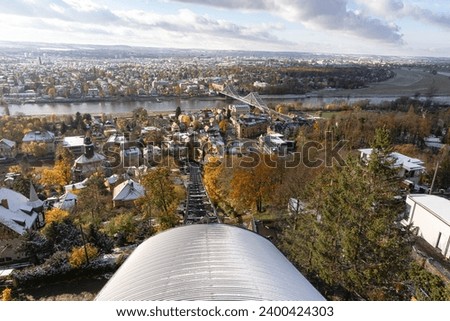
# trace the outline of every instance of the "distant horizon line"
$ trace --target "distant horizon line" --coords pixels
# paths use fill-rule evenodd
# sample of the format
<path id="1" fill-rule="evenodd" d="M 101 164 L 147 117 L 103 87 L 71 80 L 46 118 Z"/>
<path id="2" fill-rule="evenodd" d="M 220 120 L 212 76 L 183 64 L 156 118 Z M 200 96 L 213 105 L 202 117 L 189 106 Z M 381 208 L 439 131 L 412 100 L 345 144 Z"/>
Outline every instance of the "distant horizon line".
<path id="1" fill-rule="evenodd" d="M 244 53 L 277 54 L 288 55 L 300 55 L 329 56 L 339 57 L 338 56 L 350 57 L 352 56 L 363 57 L 391 58 L 404 59 L 429 59 L 438 60 L 436 59 L 450 60 L 450 57 L 440 56 L 433 56 L 413 55 L 409 56 L 403 55 L 374 54 L 366 53 L 350 53 L 302 51 L 280 50 L 256 50 L 234 49 L 217 49 L 187 48 L 163 47 L 139 45 L 119 44 L 101 44 L 79 43 L 66 43 L 56 42 L 34 41 L 21 41 L 1 40 L 0 38 L 0 48 L 4 47 L 5 44 L 20 45 L 24 46 L 26 45 L 35 47 L 43 45 L 53 47 L 61 46 L 72 47 L 79 46 L 94 47 L 91 49 L 110 48 L 124 49 L 127 48 L 132 49 L 165 51 L 187 51 L 191 52 L 200 51 L 213 53 L 217 52 Z M 64 48 L 45 48 L 45 49 L 57 51 Z M 88 49 L 90 48 L 73 48 L 73 50 L 79 50 Z M 10 48 L 8 49 L 24 49 L 26 48 Z"/>

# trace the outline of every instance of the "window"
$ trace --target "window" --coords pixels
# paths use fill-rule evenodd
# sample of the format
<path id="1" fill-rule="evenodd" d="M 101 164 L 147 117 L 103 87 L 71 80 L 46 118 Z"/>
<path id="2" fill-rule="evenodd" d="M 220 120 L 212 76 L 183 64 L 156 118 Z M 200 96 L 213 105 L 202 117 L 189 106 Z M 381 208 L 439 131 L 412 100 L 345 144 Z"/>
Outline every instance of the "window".
<path id="1" fill-rule="evenodd" d="M 403 219 L 406 221 L 408 221 L 410 217 L 411 207 L 411 205 L 407 204 L 406 203 L 405 213 L 404 211 Z"/>
<path id="2" fill-rule="evenodd" d="M 439 245 L 442 234 L 440 231 L 437 239 L 436 246 L 434 246 L 438 249 L 440 249 Z"/>

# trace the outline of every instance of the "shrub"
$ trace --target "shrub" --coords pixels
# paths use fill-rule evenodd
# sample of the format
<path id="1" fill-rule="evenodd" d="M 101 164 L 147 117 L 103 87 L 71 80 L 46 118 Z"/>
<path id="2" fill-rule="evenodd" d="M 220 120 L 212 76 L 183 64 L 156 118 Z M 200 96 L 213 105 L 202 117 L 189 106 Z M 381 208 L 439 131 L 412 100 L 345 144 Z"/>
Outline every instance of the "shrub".
<path id="1" fill-rule="evenodd" d="M 11 301 L 12 299 L 12 293 L 11 295 L 12 290 L 9 288 L 5 288 L 2 292 L 2 301 Z"/>
<path id="2" fill-rule="evenodd" d="M 74 247 L 70 255 L 69 260 L 70 265 L 74 268 L 78 268 L 86 264 L 88 260 L 90 260 L 98 256 L 98 249 L 92 245 L 90 244 L 86 244 L 86 246 Z"/>

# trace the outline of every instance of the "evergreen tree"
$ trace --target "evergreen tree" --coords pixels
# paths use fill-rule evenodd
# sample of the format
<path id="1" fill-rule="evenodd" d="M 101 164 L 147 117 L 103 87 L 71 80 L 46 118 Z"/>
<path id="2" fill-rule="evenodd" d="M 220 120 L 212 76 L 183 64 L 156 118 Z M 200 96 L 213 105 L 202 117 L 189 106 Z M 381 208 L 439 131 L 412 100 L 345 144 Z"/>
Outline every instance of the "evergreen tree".
<path id="1" fill-rule="evenodd" d="M 290 222 L 290 228 L 285 230 L 282 247 L 307 275 L 312 275 L 326 286 L 321 288 L 330 292 L 324 293 L 331 296 L 337 294 L 344 298 L 361 298 L 373 300 L 380 299 L 399 299 L 403 297 L 396 291 L 396 286 L 404 281 L 410 261 L 410 241 L 397 226 L 396 221 L 403 208 L 403 202 L 397 202 L 395 198 L 398 187 L 394 172 L 389 165 L 389 138 L 387 130 L 379 130 L 376 135 L 373 146 L 374 152 L 368 167 L 361 165 L 356 159 L 348 158 L 346 167 L 335 167 L 328 172 L 323 173 L 309 188 L 304 199 L 308 204 L 307 208 L 297 217 Z"/>
<path id="2" fill-rule="evenodd" d="M 180 117 L 182 110 L 181 112 L 181 107 L 179 106 L 177 106 L 175 113 L 175 118 L 177 122 L 178 120 L 179 115 Z"/>
<path id="3" fill-rule="evenodd" d="M 21 236 L 21 243 L 17 251 L 24 254 L 27 257 L 35 264 L 40 264 L 53 253 L 52 244 L 40 233 L 31 229 Z"/>

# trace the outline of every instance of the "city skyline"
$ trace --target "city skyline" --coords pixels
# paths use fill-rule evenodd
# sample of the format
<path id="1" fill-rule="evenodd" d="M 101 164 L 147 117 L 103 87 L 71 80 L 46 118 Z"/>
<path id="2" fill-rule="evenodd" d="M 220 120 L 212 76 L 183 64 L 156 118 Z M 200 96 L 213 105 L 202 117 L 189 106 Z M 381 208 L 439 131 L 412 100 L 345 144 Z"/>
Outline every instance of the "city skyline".
<path id="1" fill-rule="evenodd" d="M 450 3 L 441 0 L 430 3 L 425 1 L 399 0 L 364 1 L 360 0 L 327 0 L 323 1 L 305 0 L 287 1 L 263 0 L 259 1 L 233 0 L 214 1 L 188 0 L 135 0 L 126 2 L 99 0 L 94 2 L 90 0 L 13 0 L 3 6 L 0 16 L 4 24 L 0 34 L 0 40 L 5 41 L 114 45 L 122 45 L 186 49 L 276 51 L 414 56 L 450 57 L 450 46 L 443 41 L 450 36 Z"/>

